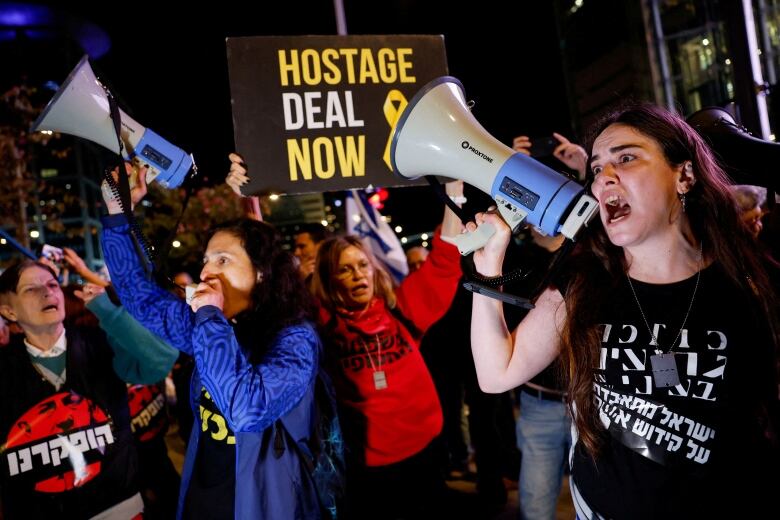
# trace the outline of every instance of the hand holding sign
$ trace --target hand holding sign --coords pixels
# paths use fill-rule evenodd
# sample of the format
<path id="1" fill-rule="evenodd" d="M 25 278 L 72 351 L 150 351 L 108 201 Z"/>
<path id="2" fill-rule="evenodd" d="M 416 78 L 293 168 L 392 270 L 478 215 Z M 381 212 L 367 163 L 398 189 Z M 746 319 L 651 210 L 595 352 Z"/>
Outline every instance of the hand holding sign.
<path id="1" fill-rule="evenodd" d="M 241 191 L 241 187 L 245 185 L 249 180 L 247 173 L 247 168 L 241 156 L 236 153 L 230 153 L 228 157 L 231 163 L 229 171 L 226 178 L 226 183 L 238 196 L 245 196 Z"/>

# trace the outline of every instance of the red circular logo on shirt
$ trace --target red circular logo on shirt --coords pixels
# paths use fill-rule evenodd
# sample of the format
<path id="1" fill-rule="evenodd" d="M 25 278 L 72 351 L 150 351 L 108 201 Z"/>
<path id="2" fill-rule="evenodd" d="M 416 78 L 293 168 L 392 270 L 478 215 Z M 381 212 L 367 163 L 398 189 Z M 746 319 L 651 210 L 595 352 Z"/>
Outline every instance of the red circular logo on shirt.
<path id="1" fill-rule="evenodd" d="M 92 401 L 73 392 L 60 392 L 41 401 L 20 417 L 11 428 L 5 446 L 0 450 L 7 474 L 12 479 L 27 480 L 36 491 L 47 493 L 60 493 L 82 486 L 97 476 L 101 470 L 101 464 L 109 446 L 115 442 L 111 421 L 107 414 Z"/>
<path id="2" fill-rule="evenodd" d="M 165 411 L 165 395 L 159 385 L 138 385 L 128 386 L 128 400 L 131 419 L 131 428 L 136 439 L 140 441 L 145 442 L 153 439 L 167 428 L 167 417 Z"/>

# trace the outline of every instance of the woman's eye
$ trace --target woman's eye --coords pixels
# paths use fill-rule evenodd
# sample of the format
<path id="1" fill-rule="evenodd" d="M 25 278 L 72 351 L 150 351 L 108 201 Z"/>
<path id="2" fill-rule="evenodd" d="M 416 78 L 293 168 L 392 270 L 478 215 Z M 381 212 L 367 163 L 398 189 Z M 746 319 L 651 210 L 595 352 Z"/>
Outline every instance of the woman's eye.
<path id="1" fill-rule="evenodd" d="M 218 262 L 220 265 L 224 265 L 228 263 L 228 259 L 224 257 L 220 257 L 218 261 Z"/>
<path id="2" fill-rule="evenodd" d="M 597 167 L 592 167 L 591 169 L 594 175 L 599 175 L 597 174 L 601 173 L 602 169 L 600 166 L 595 166 Z"/>
<path id="3" fill-rule="evenodd" d="M 633 156 L 629 155 L 622 155 L 621 157 L 620 155 L 619 161 L 620 163 L 624 163 L 629 162 L 633 160 Z"/>

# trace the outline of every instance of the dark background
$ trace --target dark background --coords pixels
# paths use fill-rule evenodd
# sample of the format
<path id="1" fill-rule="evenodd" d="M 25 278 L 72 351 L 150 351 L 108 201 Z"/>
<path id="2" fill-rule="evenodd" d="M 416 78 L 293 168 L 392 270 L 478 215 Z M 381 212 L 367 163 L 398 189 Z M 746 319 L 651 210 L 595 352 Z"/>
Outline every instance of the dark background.
<path id="1" fill-rule="evenodd" d="M 141 0 L 133 2 L 90 2 L 48 3 L 53 7 L 89 21 L 105 29 L 111 40 L 111 49 L 93 62 L 96 74 L 110 86 L 126 112 L 173 143 L 195 154 L 202 176 L 212 183 L 222 181 L 228 166 L 227 155 L 234 147 L 225 45 L 226 36 L 336 34 L 336 24 L 333 4 L 330 0 L 271 2 L 205 2 L 199 7 Z M 509 146 L 515 135 L 546 136 L 555 130 L 571 136 L 571 132 L 552 3 L 530 1 L 461 3 L 440 1 L 388 0 L 383 2 L 348 0 L 343 3 L 349 34 L 444 34 L 450 74 L 462 81 L 476 118 L 490 133 Z M 440 217 L 440 206 L 426 188 L 393 189 L 384 211 L 410 231 L 431 229 Z M 47 71 L 51 79 L 60 84 L 81 56 L 72 56 L 70 63 L 53 64 Z"/>

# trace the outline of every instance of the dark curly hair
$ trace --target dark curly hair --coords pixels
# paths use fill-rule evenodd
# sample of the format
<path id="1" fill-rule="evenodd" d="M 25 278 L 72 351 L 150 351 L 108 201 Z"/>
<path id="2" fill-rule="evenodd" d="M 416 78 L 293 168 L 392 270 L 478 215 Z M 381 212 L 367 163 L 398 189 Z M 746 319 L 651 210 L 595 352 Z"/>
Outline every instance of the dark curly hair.
<path id="1" fill-rule="evenodd" d="M 267 346 L 283 328 L 302 322 L 313 317 L 313 305 L 312 300 L 302 281 L 291 254 L 283 249 L 281 237 L 274 227 L 266 223 L 246 218 L 242 218 L 218 224 L 209 231 L 208 239 L 220 232 L 228 233 L 239 239 L 257 273 L 262 273 L 262 282 L 255 284 L 251 294 L 252 306 L 235 317 L 235 330 L 241 344 L 249 347 L 249 358 L 252 363 L 257 362 Z"/>

